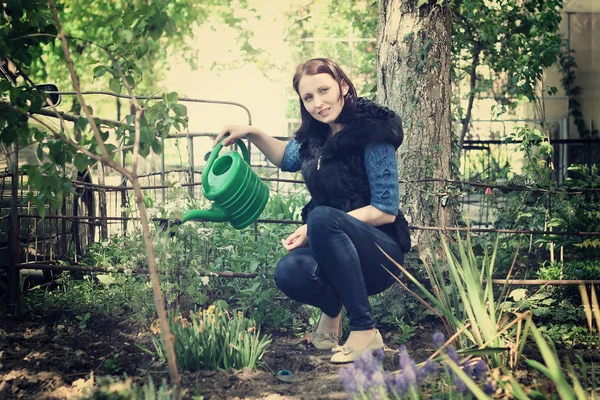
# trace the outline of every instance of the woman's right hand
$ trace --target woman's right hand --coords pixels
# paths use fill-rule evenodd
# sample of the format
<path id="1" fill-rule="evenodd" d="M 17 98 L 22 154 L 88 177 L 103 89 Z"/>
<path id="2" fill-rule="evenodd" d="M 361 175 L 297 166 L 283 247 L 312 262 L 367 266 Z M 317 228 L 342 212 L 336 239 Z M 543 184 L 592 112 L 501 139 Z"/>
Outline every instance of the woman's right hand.
<path id="1" fill-rule="evenodd" d="M 228 134 L 229 136 L 223 140 L 223 146 L 227 146 L 235 144 L 236 141 L 249 135 L 253 134 L 257 132 L 256 128 L 250 125 L 226 125 L 217 136 L 213 142 L 213 149 L 223 137 Z"/>

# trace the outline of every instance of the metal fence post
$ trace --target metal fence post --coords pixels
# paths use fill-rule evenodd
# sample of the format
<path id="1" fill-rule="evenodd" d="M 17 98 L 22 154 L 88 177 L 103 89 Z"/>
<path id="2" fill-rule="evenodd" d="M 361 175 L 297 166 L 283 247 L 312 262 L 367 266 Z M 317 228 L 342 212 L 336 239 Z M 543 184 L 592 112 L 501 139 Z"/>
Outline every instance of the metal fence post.
<path id="1" fill-rule="evenodd" d="M 166 201 L 166 189 L 164 188 L 165 184 L 165 142 L 164 138 L 161 139 L 162 143 L 162 147 L 163 149 L 161 153 L 160 179 L 161 185 L 163 188 L 161 190 L 162 202 L 165 203 Z"/>
<path id="2" fill-rule="evenodd" d="M 192 135 L 187 137 L 188 151 L 189 174 L 189 183 L 191 184 L 189 187 L 190 194 L 193 198 L 194 196 L 194 184 L 195 180 L 194 173 L 194 143 Z"/>

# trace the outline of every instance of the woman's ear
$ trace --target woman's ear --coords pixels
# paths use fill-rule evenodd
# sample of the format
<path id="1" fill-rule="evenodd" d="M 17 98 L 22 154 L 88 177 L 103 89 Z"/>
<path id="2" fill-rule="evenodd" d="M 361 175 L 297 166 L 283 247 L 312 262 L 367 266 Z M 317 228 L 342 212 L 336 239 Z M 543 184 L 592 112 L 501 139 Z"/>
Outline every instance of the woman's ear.
<path id="1" fill-rule="evenodd" d="M 349 85 L 344 81 L 341 82 L 342 91 L 342 95 L 345 96 L 348 94 L 349 89 Z"/>

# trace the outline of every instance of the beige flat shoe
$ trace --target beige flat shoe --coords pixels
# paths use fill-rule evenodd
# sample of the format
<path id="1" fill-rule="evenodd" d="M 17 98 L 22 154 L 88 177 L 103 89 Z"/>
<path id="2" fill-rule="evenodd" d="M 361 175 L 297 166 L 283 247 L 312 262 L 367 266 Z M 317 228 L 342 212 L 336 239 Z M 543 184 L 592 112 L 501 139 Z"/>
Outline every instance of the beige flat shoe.
<path id="1" fill-rule="evenodd" d="M 316 327 L 314 332 L 313 330 L 312 337 L 312 343 L 314 347 L 320 350 L 328 350 L 339 346 L 339 341 L 342 335 L 342 318 L 340 318 L 340 321 L 337 334 L 329 332 L 318 331 Z M 316 326 L 318 327 L 320 322 L 320 318 Z"/>
<path id="2" fill-rule="evenodd" d="M 371 341 L 366 347 L 359 349 L 354 349 L 349 346 L 344 346 L 339 349 L 337 348 L 341 346 L 335 346 L 333 351 L 335 352 L 331 358 L 331 362 L 336 364 L 343 363 L 349 363 L 354 361 L 362 356 L 363 352 L 367 349 L 373 351 L 380 349 L 383 349 L 384 345 L 382 336 L 378 330 L 376 330 L 376 334 Z"/>

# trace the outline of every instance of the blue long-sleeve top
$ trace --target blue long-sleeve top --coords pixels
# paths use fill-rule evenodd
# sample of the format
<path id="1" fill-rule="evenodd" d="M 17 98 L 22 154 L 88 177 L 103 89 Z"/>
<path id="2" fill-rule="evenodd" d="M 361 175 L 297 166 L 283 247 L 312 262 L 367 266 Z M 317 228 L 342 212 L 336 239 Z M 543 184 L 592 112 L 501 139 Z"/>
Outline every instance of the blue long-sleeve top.
<path id="1" fill-rule="evenodd" d="M 371 205 L 384 212 L 395 215 L 398 211 L 399 201 L 399 196 L 398 173 L 394 147 L 392 143 L 378 142 L 376 143 L 369 143 L 365 148 L 364 163 L 370 187 L 371 195 Z M 293 137 L 287 144 L 281 164 L 281 171 L 294 172 L 301 170 L 301 162 L 299 152 L 301 144 Z"/>

